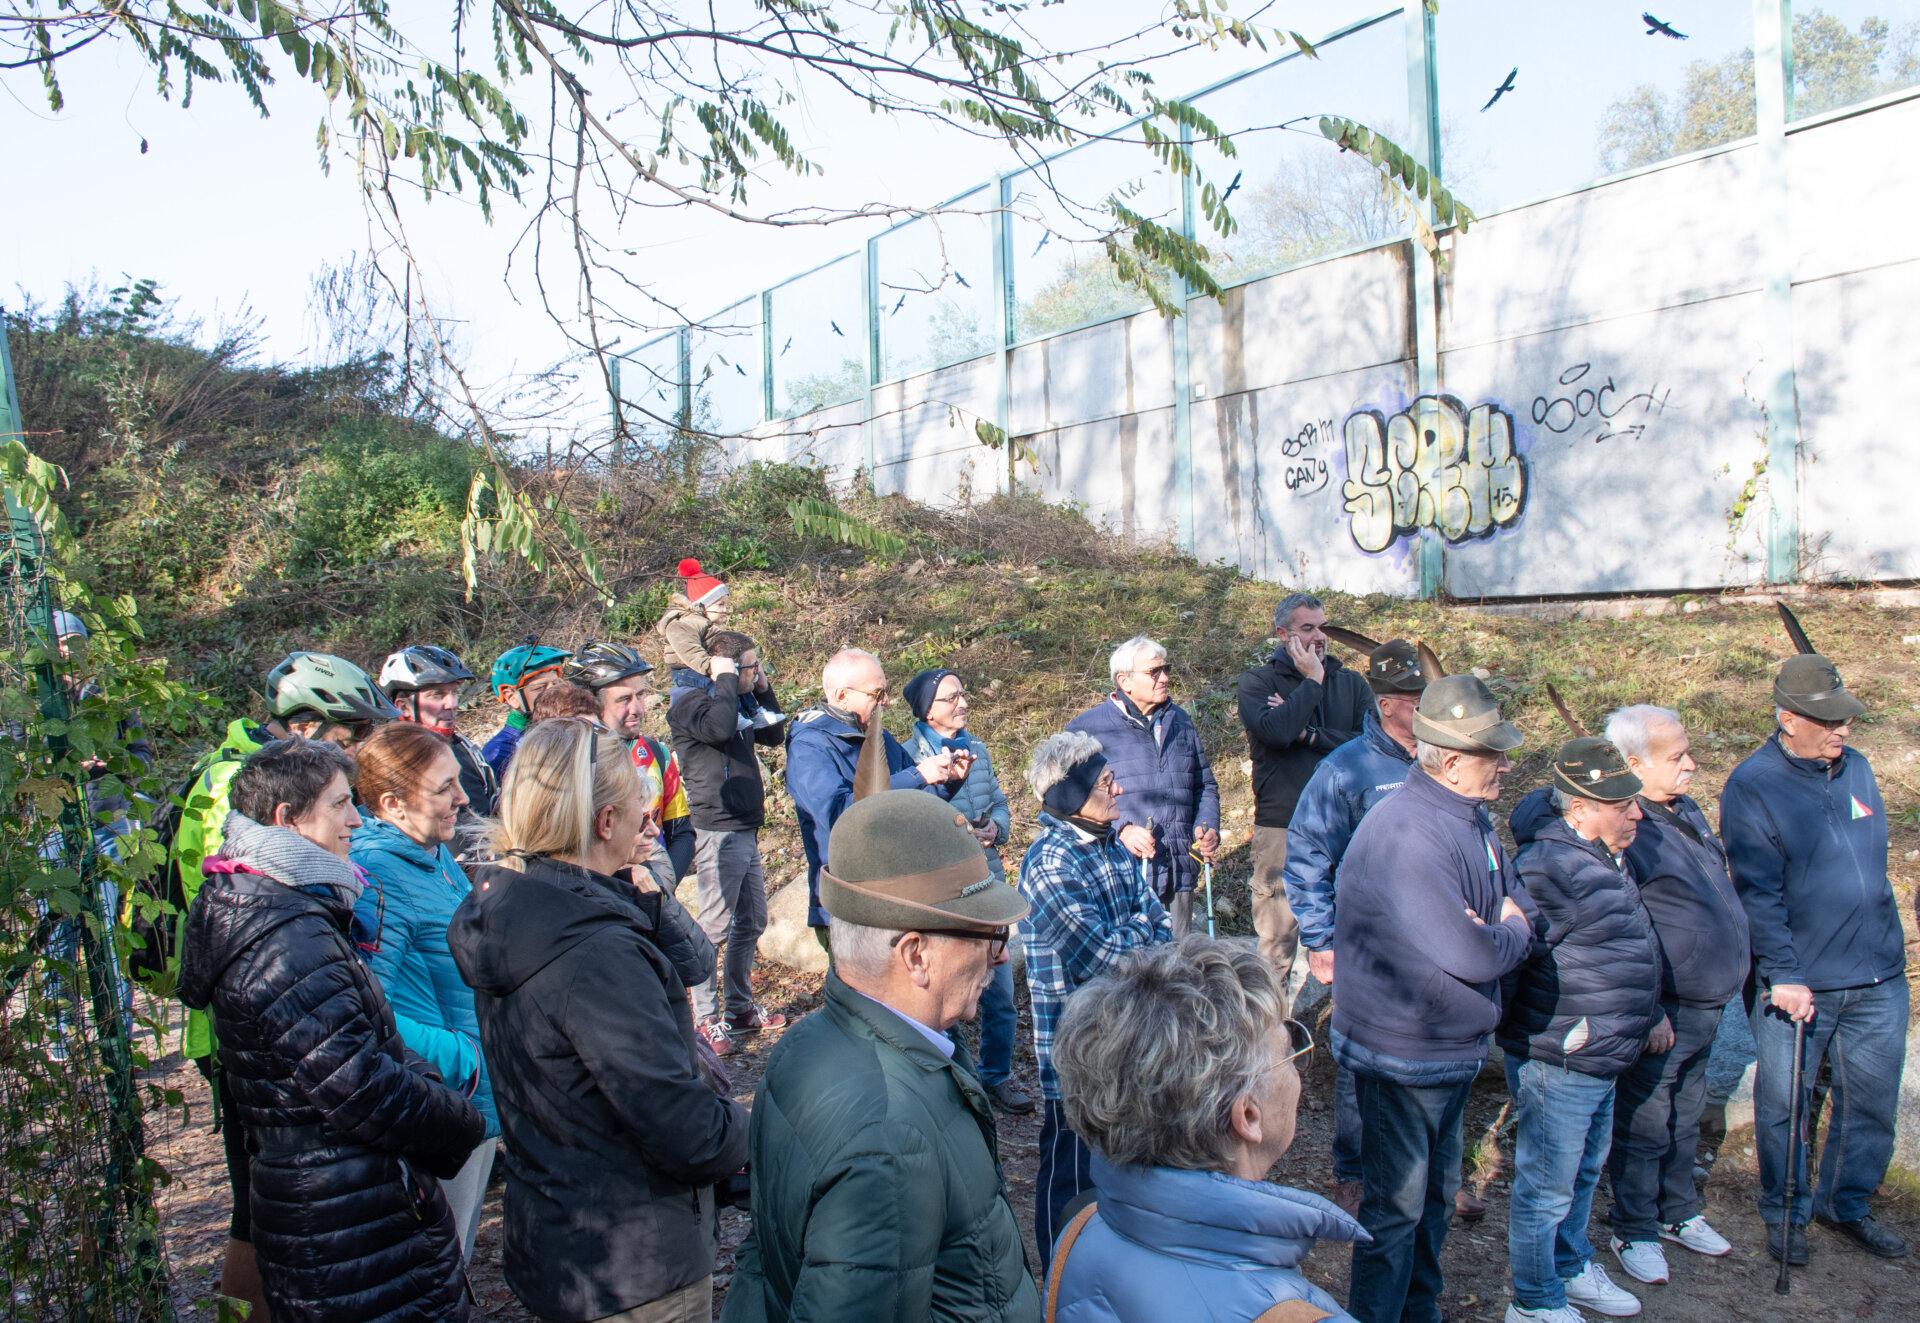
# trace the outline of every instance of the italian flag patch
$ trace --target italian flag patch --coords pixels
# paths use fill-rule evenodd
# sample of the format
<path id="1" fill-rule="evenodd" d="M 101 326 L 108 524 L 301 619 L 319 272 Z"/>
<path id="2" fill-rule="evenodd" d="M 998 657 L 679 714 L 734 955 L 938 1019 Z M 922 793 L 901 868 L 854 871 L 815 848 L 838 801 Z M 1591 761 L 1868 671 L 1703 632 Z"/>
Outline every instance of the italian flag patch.
<path id="1" fill-rule="evenodd" d="M 1491 839 L 1482 838 L 1485 845 L 1490 872 L 1497 872 L 1499 867 L 1498 859 Z M 1856 807 L 1858 802 L 1856 799 Z"/>
<path id="2" fill-rule="evenodd" d="M 1873 816 L 1873 811 L 1859 800 L 1857 796 L 1850 796 L 1851 804 L 1851 818 L 1855 820 Z"/>

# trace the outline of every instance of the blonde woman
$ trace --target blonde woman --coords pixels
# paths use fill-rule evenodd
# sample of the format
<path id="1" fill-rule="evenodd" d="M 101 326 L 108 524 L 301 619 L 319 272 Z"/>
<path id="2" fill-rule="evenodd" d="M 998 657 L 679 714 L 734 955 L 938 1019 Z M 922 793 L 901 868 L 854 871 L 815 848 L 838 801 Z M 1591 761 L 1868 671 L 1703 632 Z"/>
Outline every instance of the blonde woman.
<path id="1" fill-rule="evenodd" d="M 699 1066 L 685 976 L 698 970 L 698 931 L 668 893 L 622 876 L 646 829 L 655 793 L 617 736 L 581 719 L 539 722 L 526 733 L 505 776 L 490 844 L 500 863 L 472 866 L 473 890 L 456 911 L 448 931 L 451 952 L 475 998 L 483 1049 L 507 1149 L 503 1266 L 507 1283 L 534 1315 L 561 1323 L 616 1318 L 628 1323 L 710 1319 L 716 1224 L 715 1183 L 742 1168 L 747 1156 L 747 1113 L 716 1092 Z M 713 969 L 708 945 L 703 978 Z"/>

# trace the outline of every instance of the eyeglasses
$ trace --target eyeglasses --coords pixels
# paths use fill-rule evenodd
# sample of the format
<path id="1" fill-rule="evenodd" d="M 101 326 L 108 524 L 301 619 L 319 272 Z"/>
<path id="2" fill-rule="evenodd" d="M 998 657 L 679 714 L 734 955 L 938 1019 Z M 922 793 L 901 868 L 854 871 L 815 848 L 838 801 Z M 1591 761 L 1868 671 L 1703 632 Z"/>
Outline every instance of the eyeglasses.
<path id="1" fill-rule="evenodd" d="M 1103 773 L 1094 784 L 1094 789 L 1110 792 L 1115 788 L 1116 780 L 1113 772 L 1110 770 Z"/>
<path id="2" fill-rule="evenodd" d="M 347 732 L 350 742 L 358 744 L 370 738 L 376 724 L 370 720 L 336 723 Z"/>
<path id="3" fill-rule="evenodd" d="M 890 695 L 890 687 L 883 686 L 877 690 L 869 690 L 849 686 L 846 691 L 862 694 L 873 698 L 880 703 L 886 703 Z"/>
<path id="4" fill-rule="evenodd" d="M 1144 675 L 1150 678 L 1157 679 L 1166 678 L 1170 673 L 1170 667 L 1165 663 L 1143 670 L 1134 670 L 1130 672 L 1137 675 Z"/>
<path id="5" fill-rule="evenodd" d="M 987 942 L 991 944 L 990 959 L 995 963 L 1005 953 L 1010 943 L 1011 928 L 1001 927 L 988 932 L 976 930 L 925 928 L 910 930 L 925 936 L 941 936 Z M 901 932 L 890 941 L 890 948 L 895 947 L 910 932 Z"/>
<path id="6" fill-rule="evenodd" d="M 1311 1032 L 1307 1025 L 1297 1020 L 1288 1019 L 1283 1022 L 1288 1034 L 1290 1050 L 1286 1056 L 1268 1066 L 1262 1073 L 1264 1075 L 1311 1052 L 1315 1045 Z"/>
<path id="7" fill-rule="evenodd" d="M 945 696 L 938 696 L 931 701 L 936 704 L 957 704 L 967 699 L 967 695 L 964 690 Z"/>

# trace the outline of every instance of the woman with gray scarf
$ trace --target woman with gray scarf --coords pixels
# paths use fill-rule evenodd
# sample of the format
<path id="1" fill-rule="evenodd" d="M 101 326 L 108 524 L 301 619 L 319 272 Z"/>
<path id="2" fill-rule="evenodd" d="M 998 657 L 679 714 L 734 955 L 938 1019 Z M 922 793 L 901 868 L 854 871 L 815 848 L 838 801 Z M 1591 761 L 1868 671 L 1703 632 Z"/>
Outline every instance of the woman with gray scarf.
<path id="1" fill-rule="evenodd" d="M 335 745 L 293 738 L 271 743 L 252 755 L 233 779 L 222 850 L 202 865 L 206 878 L 189 912 L 180 983 L 181 1000 L 214 1016 L 220 1065 L 253 1150 L 251 1197 L 254 1245 L 273 1323 L 356 1323 L 360 1320 L 467 1320 L 471 1304 L 451 1212 L 435 1180 L 454 1176 L 484 1133 L 480 1113 L 403 1044 L 377 979 L 355 958 L 349 930 L 362 881 L 347 857 L 351 833 L 361 822 L 352 802 L 353 760 Z"/>

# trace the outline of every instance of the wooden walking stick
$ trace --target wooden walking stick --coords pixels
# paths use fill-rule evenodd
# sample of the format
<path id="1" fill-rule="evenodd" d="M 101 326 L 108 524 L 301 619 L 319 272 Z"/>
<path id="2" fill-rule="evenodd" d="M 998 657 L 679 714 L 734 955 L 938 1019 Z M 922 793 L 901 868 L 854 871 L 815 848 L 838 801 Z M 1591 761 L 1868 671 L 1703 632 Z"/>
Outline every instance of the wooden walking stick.
<path id="1" fill-rule="evenodd" d="M 1790 1293 L 1791 1213 L 1795 1192 L 1801 1117 L 1802 1066 L 1805 1020 L 1795 1020 L 1793 1058 L 1790 1071 L 1789 1128 L 1786 1174 L 1782 1202 L 1781 1252 L 1775 1289 L 1778 1294 Z"/>

